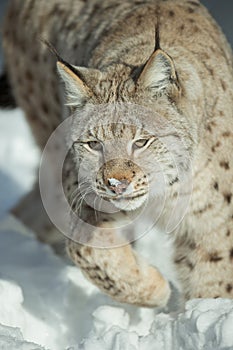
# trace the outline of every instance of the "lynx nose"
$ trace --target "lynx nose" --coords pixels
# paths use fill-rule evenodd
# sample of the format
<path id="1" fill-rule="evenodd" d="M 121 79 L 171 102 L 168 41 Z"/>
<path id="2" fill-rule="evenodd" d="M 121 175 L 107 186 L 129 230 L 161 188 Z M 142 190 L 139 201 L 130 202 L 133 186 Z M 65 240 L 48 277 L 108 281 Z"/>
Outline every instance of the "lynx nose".
<path id="1" fill-rule="evenodd" d="M 108 179 L 108 186 L 110 190 L 116 194 L 120 195 L 124 193 L 127 189 L 129 185 L 130 184 L 128 180 L 118 180 L 114 178 L 110 178 L 112 179 Z"/>

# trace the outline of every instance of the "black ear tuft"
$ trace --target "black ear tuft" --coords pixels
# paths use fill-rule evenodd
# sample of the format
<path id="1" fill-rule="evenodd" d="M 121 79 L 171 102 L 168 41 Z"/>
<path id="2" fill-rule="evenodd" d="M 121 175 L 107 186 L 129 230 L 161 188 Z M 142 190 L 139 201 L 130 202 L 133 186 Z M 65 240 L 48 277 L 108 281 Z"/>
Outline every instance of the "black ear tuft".
<path id="1" fill-rule="evenodd" d="M 160 44 L 160 21 L 158 16 L 157 21 L 157 22 L 155 26 L 155 45 L 154 52 L 160 49 L 161 49 Z"/>
<path id="2" fill-rule="evenodd" d="M 66 105 L 71 107 L 75 107 L 82 106 L 90 97 L 92 95 L 91 90 L 86 83 L 85 77 L 91 74 L 91 70 L 83 67 L 77 67 L 72 65 L 64 60 L 60 55 L 53 45 L 47 40 L 43 38 L 40 38 L 40 41 L 47 46 L 50 51 L 54 54 L 57 60 L 57 68 L 60 76 L 64 84 L 67 97 L 67 101 Z"/>
<path id="3" fill-rule="evenodd" d="M 58 52 L 52 44 L 53 43 L 51 43 L 47 40 L 43 38 L 40 38 L 40 40 L 43 44 L 47 46 L 50 51 L 54 54 L 59 62 L 63 62 L 64 61 L 61 56 L 60 56 Z"/>
<path id="4" fill-rule="evenodd" d="M 70 64 L 62 58 L 56 49 L 52 44 L 52 43 L 45 39 L 41 38 L 40 37 L 41 42 L 46 45 L 51 52 L 56 56 L 58 62 L 62 63 L 63 64 L 73 72 L 73 73 L 78 75 L 78 71 L 75 68 L 75 67 Z"/>

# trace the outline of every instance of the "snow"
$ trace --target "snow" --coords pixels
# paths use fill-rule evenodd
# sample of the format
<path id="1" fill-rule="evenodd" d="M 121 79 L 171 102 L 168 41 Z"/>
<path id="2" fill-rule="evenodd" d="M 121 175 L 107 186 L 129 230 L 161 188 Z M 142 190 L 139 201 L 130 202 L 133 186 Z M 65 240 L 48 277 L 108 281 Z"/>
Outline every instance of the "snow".
<path id="1" fill-rule="evenodd" d="M 32 137 L 28 126 L 25 122 L 23 114 L 20 110 L 17 109 L 12 111 L 4 110 L 6 111 L 0 111 L 0 182 L 1 189 L 0 206 L 0 215 L 4 213 L 18 201 L 21 196 L 31 189 L 35 177 L 35 173 L 33 170 L 35 169 L 39 159 L 39 152 L 35 145 L 33 145 Z M 29 152 L 28 147 L 29 143 L 32 146 Z"/>
<path id="2" fill-rule="evenodd" d="M 174 271 L 169 261 L 170 243 L 162 233 L 156 232 L 153 240 L 160 243 L 155 244 L 148 235 L 139 241 L 140 252 L 159 267 L 164 275 L 173 282 L 173 296 L 166 310 L 139 308 L 114 302 L 86 280 L 80 271 L 67 260 L 54 255 L 50 247 L 39 243 L 31 232 L 9 214 L 9 210 L 31 187 L 35 178 L 35 169 L 39 159 L 39 153 L 33 142 L 21 110 L 0 112 L 0 236 L 0 350 L 192 350 L 233 350 L 233 301 L 225 299 L 199 299 L 190 301 L 178 312 L 178 306 L 180 301 Z M 164 259 L 169 262 L 164 265 Z"/>
<path id="3" fill-rule="evenodd" d="M 15 350 L 13 349 L 22 350 L 45 350 L 45 348 L 43 348 L 38 345 L 24 341 L 22 334 L 18 328 L 7 327 L 5 326 L 0 325 L 0 342 L 1 350 L 10 350 L 8 349 Z"/>

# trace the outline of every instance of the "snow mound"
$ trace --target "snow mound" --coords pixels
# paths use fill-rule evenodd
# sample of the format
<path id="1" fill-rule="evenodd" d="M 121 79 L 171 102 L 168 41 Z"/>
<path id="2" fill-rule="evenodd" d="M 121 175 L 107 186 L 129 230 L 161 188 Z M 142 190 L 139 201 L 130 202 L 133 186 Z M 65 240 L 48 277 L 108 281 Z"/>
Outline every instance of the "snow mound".
<path id="1" fill-rule="evenodd" d="M 233 301 L 224 299 L 189 300 L 183 313 L 157 314 L 156 310 L 135 307 L 116 303 L 99 292 L 96 287 L 88 282 L 77 268 L 69 265 L 69 263 L 55 256 L 50 248 L 40 243 L 19 223 L 10 216 L 0 221 L 0 350 L 7 350 L 130 350 L 233 350 Z"/>
<path id="2" fill-rule="evenodd" d="M 35 344 L 27 342 L 24 341 L 23 338 L 22 334 L 18 328 L 7 327 L 5 326 L 0 325 L 0 342 L 1 350 L 45 350 L 45 348 L 43 348 Z"/>
<path id="3" fill-rule="evenodd" d="M 155 317 L 148 335 L 141 337 L 135 332 L 130 331 L 128 313 L 124 314 L 124 310 L 113 311 L 107 307 L 99 309 L 94 313 L 94 329 L 88 340 L 84 341 L 81 349 L 86 350 L 98 349 L 113 350 L 147 350 L 151 349 L 160 350 L 195 350 L 199 349 L 212 350 L 233 350 L 233 334 L 232 330 L 233 322 L 233 301 L 221 299 L 216 300 L 212 299 L 206 300 L 192 300 L 186 304 L 185 312 L 174 318 L 165 314 L 160 314 Z M 104 325 L 104 321 L 107 313 L 109 315 L 108 322 Z M 124 325 L 118 326 L 122 321 Z M 116 317 L 120 314 L 120 318 Z M 112 322 L 110 315 L 112 315 Z"/>

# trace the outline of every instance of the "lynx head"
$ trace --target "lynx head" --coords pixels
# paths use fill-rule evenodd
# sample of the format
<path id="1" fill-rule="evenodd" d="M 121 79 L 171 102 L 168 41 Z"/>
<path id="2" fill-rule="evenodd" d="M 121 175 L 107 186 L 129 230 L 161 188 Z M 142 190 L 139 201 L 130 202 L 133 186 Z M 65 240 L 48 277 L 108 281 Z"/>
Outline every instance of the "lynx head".
<path id="1" fill-rule="evenodd" d="M 79 182 L 96 192 L 99 196 L 112 203 L 118 208 L 124 210 L 133 210 L 139 208 L 146 200 L 150 193 L 154 196 L 158 195 L 165 186 L 171 187 L 179 181 L 179 168 L 185 171 L 188 169 L 188 160 L 184 154 L 191 146 L 191 138 L 187 137 L 186 144 L 179 141 L 188 127 L 184 117 L 180 112 L 178 106 L 181 93 L 181 87 L 173 60 L 167 53 L 157 47 L 151 56 L 142 66 L 133 68 L 123 64 L 117 64 L 104 70 L 93 69 L 73 66 L 60 59 L 57 64 L 59 73 L 64 83 L 67 97 L 67 105 L 72 109 L 73 121 L 69 136 L 73 144 L 73 158 L 77 171 L 80 175 Z"/>

